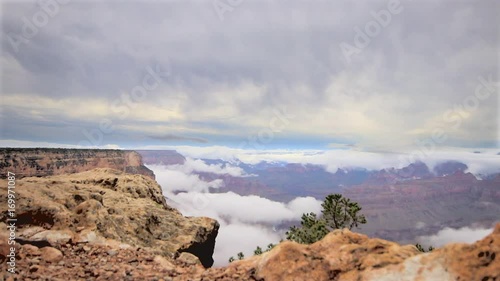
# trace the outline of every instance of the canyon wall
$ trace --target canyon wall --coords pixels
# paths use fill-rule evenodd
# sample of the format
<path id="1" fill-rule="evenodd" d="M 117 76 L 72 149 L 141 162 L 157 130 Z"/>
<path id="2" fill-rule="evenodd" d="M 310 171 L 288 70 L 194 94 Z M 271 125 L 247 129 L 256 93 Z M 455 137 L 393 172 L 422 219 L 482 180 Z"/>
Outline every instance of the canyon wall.
<path id="1" fill-rule="evenodd" d="M 131 174 L 141 174 L 153 179 L 155 178 L 154 173 L 144 166 L 141 155 L 135 151 L 123 150 L 97 149 L 74 149 L 52 148 L 0 148 L 0 176 L 4 178 L 8 171 L 15 173 L 18 178 L 30 176 L 46 176 L 87 171 L 96 168 L 110 168 L 122 171 Z"/>

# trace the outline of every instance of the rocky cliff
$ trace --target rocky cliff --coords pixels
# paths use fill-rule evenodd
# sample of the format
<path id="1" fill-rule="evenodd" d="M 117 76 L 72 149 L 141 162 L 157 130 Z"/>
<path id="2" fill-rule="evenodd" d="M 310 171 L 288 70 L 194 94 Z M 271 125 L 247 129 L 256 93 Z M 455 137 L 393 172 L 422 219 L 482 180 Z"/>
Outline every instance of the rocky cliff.
<path id="1" fill-rule="evenodd" d="M 114 251 L 137 249 L 157 260 L 173 262 L 180 257 L 208 267 L 213 263 L 212 255 L 219 226 L 218 222 L 212 219 L 203 217 L 185 217 L 175 209 L 168 206 L 159 185 L 153 180 L 145 176 L 127 174 L 122 171 L 106 168 L 100 168 L 89 171 L 73 174 L 42 177 L 27 177 L 17 180 L 15 190 L 16 198 L 15 207 L 17 246 L 23 245 L 20 250 L 19 272 L 29 274 L 32 265 L 45 263 L 26 259 L 29 251 L 43 254 L 44 248 L 51 248 L 51 252 L 60 257 L 54 259 L 64 262 L 55 271 L 70 270 L 75 267 L 83 272 L 89 268 L 84 262 L 69 264 L 65 261 L 73 253 L 84 256 L 86 249 Z M 8 218 L 6 195 L 0 198 L 0 221 L 5 223 Z M 0 242 L 0 249 L 5 250 L 7 240 L 6 225 L 0 222 L 2 235 Z M 3 194 L 7 195 L 7 181 L 3 179 L 0 183 L 0 189 Z M 89 256 L 86 263 L 99 262 L 102 256 L 95 257 Z M 0 251 L 0 259 L 5 259 L 5 251 Z"/>
<path id="2" fill-rule="evenodd" d="M 0 176 L 4 177 L 8 171 L 15 172 L 18 177 L 56 175 L 68 173 L 75 173 L 90 170 L 96 168 L 110 168 L 133 174 L 141 174 L 154 179 L 154 173 L 143 165 L 142 158 L 140 154 L 134 151 L 101 149 L 73 149 L 51 148 L 0 148 Z"/>
<path id="3" fill-rule="evenodd" d="M 435 234 L 446 226 L 457 229 L 475 224 L 488 227 L 499 220 L 500 214 L 500 177 L 487 180 L 479 180 L 470 173 L 457 172 L 446 176 L 381 184 L 366 184 L 346 188 L 343 195 L 360 204 L 363 208 L 363 212 L 366 216 L 368 223 L 363 226 L 363 232 L 369 235 L 403 243 L 415 241 L 417 237 Z"/>

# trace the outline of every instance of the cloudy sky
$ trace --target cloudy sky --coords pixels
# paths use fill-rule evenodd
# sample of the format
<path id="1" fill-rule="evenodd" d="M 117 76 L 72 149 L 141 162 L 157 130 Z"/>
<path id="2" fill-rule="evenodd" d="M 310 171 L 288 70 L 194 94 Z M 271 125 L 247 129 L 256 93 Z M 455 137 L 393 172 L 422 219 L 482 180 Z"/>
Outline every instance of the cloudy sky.
<path id="1" fill-rule="evenodd" d="M 335 1 L 227 1 L 92 1 L 45 0 L 29 2 L 1 1 L 1 117 L 0 146 L 67 146 L 134 147 L 183 145 L 200 146 L 224 146 L 257 149 L 285 148 L 304 149 L 355 148 L 368 151 L 389 151 L 414 147 L 429 141 L 439 146 L 461 148 L 498 148 L 498 86 L 500 6 L 498 1 Z"/>

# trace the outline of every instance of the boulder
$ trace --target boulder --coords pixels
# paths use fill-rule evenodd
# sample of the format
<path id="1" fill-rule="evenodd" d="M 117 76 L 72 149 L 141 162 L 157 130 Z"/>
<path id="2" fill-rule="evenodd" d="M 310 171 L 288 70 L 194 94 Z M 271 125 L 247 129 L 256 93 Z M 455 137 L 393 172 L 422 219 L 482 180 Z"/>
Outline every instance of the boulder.
<path id="1" fill-rule="evenodd" d="M 182 252 L 176 260 L 179 262 L 181 262 L 188 266 L 201 265 L 201 263 L 199 259 L 195 256 L 194 255 L 187 252 Z"/>
<path id="2" fill-rule="evenodd" d="M 41 255 L 42 260 L 52 263 L 56 263 L 62 260 L 63 259 L 63 255 L 62 252 L 55 248 L 51 247 L 44 247 L 40 249 Z"/>

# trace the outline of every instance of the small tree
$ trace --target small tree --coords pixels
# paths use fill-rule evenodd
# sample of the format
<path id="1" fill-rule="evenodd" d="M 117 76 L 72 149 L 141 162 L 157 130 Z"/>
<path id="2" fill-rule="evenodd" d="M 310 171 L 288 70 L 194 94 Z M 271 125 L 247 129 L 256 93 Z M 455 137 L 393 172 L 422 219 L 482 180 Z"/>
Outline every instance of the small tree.
<path id="1" fill-rule="evenodd" d="M 286 234 L 286 238 L 289 240 L 304 244 L 310 244 L 315 242 L 319 240 L 325 236 L 329 231 L 326 225 L 324 220 L 317 218 L 315 213 L 308 213 L 302 215 L 301 222 L 301 227 L 292 226 Z"/>
<path id="2" fill-rule="evenodd" d="M 425 250 L 422 245 L 417 243 L 416 245 L 415 243 L 415 246 L 417 249 L 418 250 L 421 252 L 430 252 L 434 250 L 434 247 L 433 246 L 429 246 L 428 250 Z"/>
<path id="3" fill-rule="evenodd" d="M 240 260 L 244 259 L 244 254 L 241 252 L 240 251 L 237 255 L 238 259 Z"/>
<path id="4" fill-rule="evenodd" d="M 258 247 L 254 250 L 254 255 L 259 255 L 263 253 L 262 248 L 260 246 L 256 246 Z"/>
<path id="5" fill-rule="evenodd" d="M 344 197 L 340 194 L 329 194 L 325 199 L 322 205 L 323 210 L 322 211 L 323 217 L 327 224 L 329 230 L 337 229 L 346 228 L 352 229 L 354 227 L 358 227 L 359 224 L 365 224 L 366 220 L 365 216 L 361 214 L 358 215 L 359 211 L 362 209 L 357 202 L 353 202 L 348 198 Z"/>
<path id="6" fill-rule="evenodd" d="M 265 252 L 267 252 L 273 249 L 276 245 L 277 244 L 270 243 L 269 245 L 268 243 L 266 250 L 264 250 L 259 246 L 258 245 L 254 251 L 254 255 L 259 255 Z M 239 252 L 237 255 L 240 260 L 244 258 L 243 253 Z M 235 260 L 234 257 L 231 256 L 229 259 L 229 263 L 233 262 Z M 281 243 L 284 240 L 280 240 Z"/>
<path id="7" fill-rule="evenodd" d="M 358 224 L 365 224 L 366 220 L 365 216 L 359 213 L 362 209 L 357 202 L 353 202 L 348 198 L 344 197 L 340 194 L 331 194 L 327 196 L 322 204 L 322 217 L 318 219 L 315 213 L 311 213 L 303 214 L 301 220 L 301 227 L 292 226 L 286 234 L 288 240 L 290 240 L 304 244 L 310 244 L 320 240 L 327 234 L 334 229 L 347 228 L 351 229 L 360 225 Z"/>

